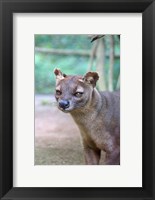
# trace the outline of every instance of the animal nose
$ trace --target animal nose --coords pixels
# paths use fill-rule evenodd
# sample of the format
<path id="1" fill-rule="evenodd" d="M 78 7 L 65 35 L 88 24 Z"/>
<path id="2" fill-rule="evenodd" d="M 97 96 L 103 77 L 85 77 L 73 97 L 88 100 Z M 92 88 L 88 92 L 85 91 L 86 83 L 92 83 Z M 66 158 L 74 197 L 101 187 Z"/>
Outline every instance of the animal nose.
<path id="1" fill-rule="evenodd" d="M 67 100 L 60 100 L 59 102 L 59 106 L 64 109 L 68 108 L 69 106 L 69 101 Z"/>

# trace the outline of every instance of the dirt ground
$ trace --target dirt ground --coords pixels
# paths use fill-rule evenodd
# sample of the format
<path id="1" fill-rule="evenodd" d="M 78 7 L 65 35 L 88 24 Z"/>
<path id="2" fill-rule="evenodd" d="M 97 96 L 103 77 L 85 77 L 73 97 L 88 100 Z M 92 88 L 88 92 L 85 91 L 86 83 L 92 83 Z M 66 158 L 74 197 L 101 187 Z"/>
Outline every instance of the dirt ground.
<path id="1" fill-rule="evenodd" d="M 78 128 L 70 115 L 62 112 L 56 107 L 55 98 L 49 95 L 36 95 L 35 98 L 35 165 L 84 165 L 84 159 L 81 141 L 80 138 L 80 134 Z"/>

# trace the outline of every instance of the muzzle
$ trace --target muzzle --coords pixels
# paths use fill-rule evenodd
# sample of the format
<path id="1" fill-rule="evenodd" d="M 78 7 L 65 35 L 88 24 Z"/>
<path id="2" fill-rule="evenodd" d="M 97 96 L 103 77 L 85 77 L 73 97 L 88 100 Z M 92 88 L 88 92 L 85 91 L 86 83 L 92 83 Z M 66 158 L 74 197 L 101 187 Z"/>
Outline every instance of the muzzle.
<path id="1" fill-rule="evenodd" d="M 60 100 L 59 103 L 59 107 L 65 109 L 69 107 L 70 105 L 69 101 L 67 100 Z"/>

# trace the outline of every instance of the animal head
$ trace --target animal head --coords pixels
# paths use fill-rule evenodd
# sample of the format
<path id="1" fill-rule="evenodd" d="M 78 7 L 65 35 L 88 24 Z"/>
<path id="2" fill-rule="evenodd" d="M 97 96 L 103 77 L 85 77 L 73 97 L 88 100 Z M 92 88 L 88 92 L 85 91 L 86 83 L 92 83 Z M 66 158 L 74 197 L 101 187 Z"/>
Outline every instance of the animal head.
<path id="1" fill-rule="evenodd" d="M 82 78 L 82 76 L 74 75 L 73 76 L 62 73 L 59 69 L 55 69 L 54 72 L 54 73 L 56 77 L 56 84 L 55 97 L 58 103 L 58 108 L 63 111 L 66 112 L 71 112 L 78 109 L 82 109 L 87 105 L 90 100 L 91 99 L 94 88 L 96 85 L 96 83 L 99 78 L 98 74 L 95 72 L 90 72 L 86 73 Z"/>

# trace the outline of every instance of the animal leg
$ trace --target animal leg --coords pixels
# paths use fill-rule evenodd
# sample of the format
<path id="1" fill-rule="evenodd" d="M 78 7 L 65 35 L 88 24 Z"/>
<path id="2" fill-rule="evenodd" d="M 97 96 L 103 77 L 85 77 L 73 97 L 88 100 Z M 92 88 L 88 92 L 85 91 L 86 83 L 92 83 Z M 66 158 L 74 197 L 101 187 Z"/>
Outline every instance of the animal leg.
<path id="1" fill-rule="evenodd" d="M 94 149 L 93 149 L 89 147 L 84 147 L 84 151 L 85 163 L 88 165 L 98 165 L 100 160 L 101 151 L 97 149 L 98 150 Z"/>
<path id="2" fill-rule="evenodd" d="M 105 163 L 107 165 L 119 165 L 120 163 L 120 149 L 118 148 L 116 149 L 112 152 L 106 152 L 106 156 Z"/>

